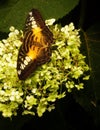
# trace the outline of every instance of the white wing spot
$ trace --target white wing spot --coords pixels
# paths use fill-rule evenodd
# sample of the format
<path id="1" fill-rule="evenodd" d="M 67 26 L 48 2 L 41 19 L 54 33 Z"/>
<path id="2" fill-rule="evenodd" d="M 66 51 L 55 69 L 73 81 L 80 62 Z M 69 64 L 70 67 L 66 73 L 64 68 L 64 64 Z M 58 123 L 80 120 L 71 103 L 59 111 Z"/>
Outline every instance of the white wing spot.
<path id="1" fill-rule="evenodd" d="M 26 55 L 25 60 L 28 62 L 32 61 L 31 60 L 31 58 L 27 56 Z"/>
<path id="2" fill-rule="evenodd" d="M 28 65 L 28 61 L 26 60 L 24 60 L 24 64 L 27 65 Z"/>
<path id="3" fill-rule="evenodd" d="M 25 66 L 24 64 L 21 64 L 20 68 L 23 70 L 24 70 Z"/>
<path id="4" fill-rule="evenodd" d="M 32 12 L 29 12 L 29 15 L 32 16 Z"/>
<path id="5" fill-rule="evenodd" d="M 17 71 L 19 75 L 21 74 L 21 70 L 19 70 Z"/>

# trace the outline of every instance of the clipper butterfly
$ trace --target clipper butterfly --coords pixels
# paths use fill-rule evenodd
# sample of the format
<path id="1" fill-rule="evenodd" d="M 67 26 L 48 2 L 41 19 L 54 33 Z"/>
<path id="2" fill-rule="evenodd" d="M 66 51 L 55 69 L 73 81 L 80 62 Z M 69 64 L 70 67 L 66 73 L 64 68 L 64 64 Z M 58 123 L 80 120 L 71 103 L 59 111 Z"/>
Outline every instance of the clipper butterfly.
<path id="1" fill-rule="evenodd" d="M 51 45 L 53 42 L 53 35 L 46 25 L 45 26 L 45 22 L 42 17 L 40 13 L 37 9 L 32 9 L 29 13 L 26 19 L 24 34 L 24 36 L 22 42 L 23 42 L 19 50 L 17 62 L 17 70 L 18 76 L 20 80 L 24 80 L 29 76 L 30 76 L 32 72 L 36 70 L 37 67 L 49 61 L 51 56 Z"/>

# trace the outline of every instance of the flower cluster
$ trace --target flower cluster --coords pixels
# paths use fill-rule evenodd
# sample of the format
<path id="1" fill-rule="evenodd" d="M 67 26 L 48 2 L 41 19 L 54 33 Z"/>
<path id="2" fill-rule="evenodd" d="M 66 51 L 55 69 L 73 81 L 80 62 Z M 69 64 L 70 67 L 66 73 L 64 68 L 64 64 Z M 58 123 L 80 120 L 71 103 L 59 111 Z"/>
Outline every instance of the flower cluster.
<path id="1" fill-rule="evenodd" d="M 72 22 L 64 27 L 59 27 L 59 24 L 53 25 L 54 19 L 50 19 L 52 20 L 46 21 L 47 24 L 50 28 L 53 34 L 54 38 L 54 44 L 52 44 L 52 52 L 51 61 L 43 65 L 38 67 L 36 71 L 34 71 L 31 77 L 26 79 L 25 81 L 21 81 L 18 79 L 16 67 L 18 51 L 22 43 L 20 40 L 23 35 L 23 31 L 20 31 L 14 28 L 15 27 L 10 27 L 10 32 L 7 39 L 3 39 L 0 43 L 0 112 L 1 110 L 3 116 L 6 117 L 10 117 L 14 115 L 17 115 L 17 111 L 20 105 L 23 109 L 23 114 L 30 114 L 35 115 L 37 112 L 38 116 L 42 116 L 43 114 L 46 110 L 50 111 L 55 108 L 55 101 L 62 98 L 66 96 L 66 91 L 70 92 L 74 89 L 72 88 L 79 90 L 84 88 L 84 85 L 83 80 L 88 80 L 89 76 L 85 74 L 90 70 L 88 66 L 85 62 L 85 56 L 82 55 L 80 51 L 81 42 L 80 39 L 79 30 L 75 29 L 75 28 Z"/>

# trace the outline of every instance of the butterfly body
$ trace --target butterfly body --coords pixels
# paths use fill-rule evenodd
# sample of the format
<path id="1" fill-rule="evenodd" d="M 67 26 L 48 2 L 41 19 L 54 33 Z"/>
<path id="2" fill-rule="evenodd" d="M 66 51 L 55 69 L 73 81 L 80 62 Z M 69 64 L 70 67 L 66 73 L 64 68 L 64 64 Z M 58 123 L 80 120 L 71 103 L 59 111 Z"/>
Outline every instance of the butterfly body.
<path id="1" fill-rule="evenodd" d="M 51 45 L 53 42 L 53 35 L 45 24 L 45 23 L 37 9 L 34 9 L 30 11 L 26 20 L 24 35 L 23 39 L 23 43 L 20 48 L 19 51 L 17 63 L 17 68 L 18 76 L 20 80 L 25 80 L 28 76 L 32 75 L 31 74 L 38 66 L 43 64 L 49 61 L 51 56 Z"/>

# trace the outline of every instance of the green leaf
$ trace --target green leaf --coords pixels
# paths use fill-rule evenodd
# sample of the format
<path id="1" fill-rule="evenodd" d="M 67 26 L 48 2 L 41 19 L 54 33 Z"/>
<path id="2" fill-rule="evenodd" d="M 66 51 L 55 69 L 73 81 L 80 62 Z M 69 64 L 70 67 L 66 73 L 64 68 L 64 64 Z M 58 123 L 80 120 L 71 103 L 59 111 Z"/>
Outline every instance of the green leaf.
<path id="1" fill-rule="evenodd" d="M 78 4 L 79 0 L 43 0 L 45 1 L 41 0 L 8 0 L 10 1 L 2 2 L 0 4 L 0 31 L 6 32 L 10 31 L 8 30 L 10 26 L 14 26 L 18 29 L 22 29 L 24 26 L 25 20 L 29 11 L 33 8 L 37 8 L 41 13 L 44 19 L 47 19 L 54 18 L 58 19 L 69 13 L 74 7 Z"/>
<path id="2" fill-rule="evenodd" d="M 85 89 L 81 91 L 76 94 L 75 93 L 75 98 L 79 104 L 83 107 L 84 107 L 85 110 L 89 112 L 92 117 L 93 115 L 94 121 L 95 119 L 96 124 L 99 124 L 100 120 L 100 23 L 94 25 L 85 32 L 83 32 L 84 38 L 83 44 L 84 44 L 87 50 L 88 59 L 89 65 L 91 69 L 90 73 L 90 75 L 91 73 L 89 82 L 85 84 Z"/>
<path id="3" fill-rule="evenodd" d="M 100 102 L 100 24 L 97 24 L 93 26 L 87 31 L 87 35 L 88 49 L 89 59 L 90 67 L 92 68 L 91 71 L 91 76 L 93 84 L 93 88 L 95 95 L 96 100 L 99 100 Z"/>

